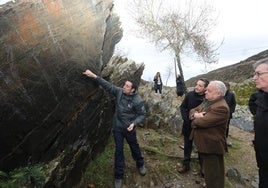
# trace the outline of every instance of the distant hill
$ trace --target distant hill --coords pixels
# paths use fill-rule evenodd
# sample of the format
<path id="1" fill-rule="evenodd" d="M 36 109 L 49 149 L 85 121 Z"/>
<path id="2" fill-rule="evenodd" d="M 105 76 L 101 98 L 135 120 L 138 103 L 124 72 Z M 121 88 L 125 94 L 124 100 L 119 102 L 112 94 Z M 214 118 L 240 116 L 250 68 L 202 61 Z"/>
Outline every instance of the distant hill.
<path id="1" fill-rule="evenodd" d="M 206 78 L 209 80 L 218 80 L 231 82 L 236 83 L 242 82 L 245 80 L 252 78 L 253 73 L 253 69 L 252 64 L 256 62 L 257 60 L 268 57 L 268 49 L 264 51 L 259 53 L 235 64 L 224 67 L 208 72 L 209 73 L 199 75 L 191 78 L 186 81 L 186 85 L 187 87 L 191 87 L 195 85 L 196 81 L 200 78 Z"/>

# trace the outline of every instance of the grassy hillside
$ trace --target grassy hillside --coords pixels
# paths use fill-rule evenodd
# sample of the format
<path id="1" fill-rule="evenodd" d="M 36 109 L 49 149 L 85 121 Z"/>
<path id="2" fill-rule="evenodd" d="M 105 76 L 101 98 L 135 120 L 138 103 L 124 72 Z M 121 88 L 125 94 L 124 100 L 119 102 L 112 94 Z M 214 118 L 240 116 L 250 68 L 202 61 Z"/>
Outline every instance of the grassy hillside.
<path id="1" fill-rule="evenodd" d="M 252 79 L 253 73 L 254 71 L 252 65 L 254 63 L 258 60 L 264 58 L 268 57 L 268 50 L 266 50 L 262 52 L 237 63 L 232 65 L 217 69 L 209 72 L 205 74 L 199 75 L 195 77 L 189 78 L 186 82 L 187 87 L 191 87 L 195 85 L 196 80 L 200 78 L 206 78 L 210 80 L 218 80 L 225 81 L 233 83 L 240 83 L 246 81 L 244 80 Z"/>

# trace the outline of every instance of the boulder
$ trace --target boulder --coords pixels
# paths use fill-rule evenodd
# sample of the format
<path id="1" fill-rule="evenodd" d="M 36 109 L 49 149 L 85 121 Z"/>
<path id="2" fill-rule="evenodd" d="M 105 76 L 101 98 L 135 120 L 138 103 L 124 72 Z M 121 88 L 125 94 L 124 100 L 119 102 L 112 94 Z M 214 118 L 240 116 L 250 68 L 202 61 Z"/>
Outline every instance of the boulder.
<path id="1" fill-rule="evenodd" d="M 115 46 L 122 38 L 122 31 L 119 19 L 113 12 L 113 0 L 51 0 L 45 1 L 27 0 L 21 0 L 14 3 L 10 2 L 0 7 L 0 116 L 0 170 L 8 171 L 21 166 L 42 162 L 47 163 L 51 162 L 55 165 L 47 183 L 47 187 L 70 187 L 78 181 L 86 165 L 95 155 L 103 149 L 110 133 L 113 108 L 113 102 L 105 92 L 93 81 L 82 74 L 85 69 L 89 68 L 99 75 L 111 59 Z"/>

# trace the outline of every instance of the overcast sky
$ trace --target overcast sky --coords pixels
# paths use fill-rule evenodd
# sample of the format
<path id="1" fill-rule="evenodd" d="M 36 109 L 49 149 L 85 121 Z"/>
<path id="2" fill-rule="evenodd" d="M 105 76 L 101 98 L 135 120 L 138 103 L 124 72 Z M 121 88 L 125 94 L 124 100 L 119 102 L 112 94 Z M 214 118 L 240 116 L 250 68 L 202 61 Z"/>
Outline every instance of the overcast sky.
<path id="1" fill-rule="evenodd" d="M 267 14 L 268 0 L 205 0 L 214 6 L 218 15 L 219 15 L 217 27 L 213 31 L 212 40 L 219 44 L 224 38 L 224 42 L 219 51 L 219 63 L 211 65 L 205 69 L 204 65 L 198 63 L 193 59 L 184 57 L 182 58 L 184 75 L 186 80 L 194 76 L 205 73 L 216 68 L 236 63 L 262 51 L 268 49 L 268 33 Z M 133 32 L 134 25 L 127 11 L 127 2 L 133 0 L 114 0 L 115 6 L 115 11 L 119 14 L 123 29 L 124 29 L 124 35 L 117 47 L 122 55 L 124 55 L 138 63 L 145 63 L 145 69 L 142 78 L 151 82 L 156 72 L 160 71 L 165 85 L 167 79 L 166 74 L 168 67 L 174 67 L 174 55 L 168 51 L 160 52 L 151 44 L 147 40 L 143 39 L 137 38 Z M 168 81 L 168 85 L 173 86 L 175 85 L 175 75 L 172 75 Z M 185 0 L 168 0 L 166 1 L 175 3 L 182 2 Z M 0 4 L 4 3 L 8 0 L 0 0 Z M 192 0 L 200 2 L 204 0 Z"/>
<path id="2" fill-rule="evenodd" d="M 194 59 L 184 57 L 182 60 L 184 75 L 186 80 L 194 76 L 199 75 L 220 67 L 236 63 L 262 51 L 268 49 L 268 34 L 267 13 L 268 1 L 266 0 L 216 0 L 207 1 L 215 8 L 218 15 L 218 25 L 213 31 L 212 40 L 219 44 L 224 38 L 224 42 L 219 51 L 219 63 L 211 65 L 205 69 L 204 65 L 194 62 Z M 122 51 L 123 50 L 128 57 L 138 63 L 145 62 L 145 69 L 142 78 L 151 81 L 156 72 L 160 71 L 164 81 L 166 84 L 167 66 L 174 66 L 174 54 L 167 52 L 160 52 L 151 44 L 146 40 L 137 38 L 131 31 L 133 26 L 131 18 L 128 14 L 126 6 L 128 0 L 115 0 L 115 5 L 116 11 L 121 18 L 124 35 L 117 47 Z M 169 80 L 168 85 L 175 86 L 175 74 Z M 182 0 L 168 0 L 173 2 L 184 1 Z"/>

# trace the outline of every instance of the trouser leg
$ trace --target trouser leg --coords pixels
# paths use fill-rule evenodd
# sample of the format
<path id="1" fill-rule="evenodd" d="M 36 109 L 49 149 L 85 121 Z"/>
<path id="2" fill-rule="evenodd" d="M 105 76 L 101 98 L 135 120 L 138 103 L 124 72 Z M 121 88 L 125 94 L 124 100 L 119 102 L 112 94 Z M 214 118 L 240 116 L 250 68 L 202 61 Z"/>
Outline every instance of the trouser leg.
<path id="1" fill-rule="evenodd" d="M 203 179 L 204 177 L 204 175 L 203 162 L 199 152 L 198 153 L 198 157 L 200 168 L 200 174 Z"/>
<path id="2" fill-rule="evenodd" d="M 255 147 L 254 146 L 255 150 L 255 153 L 256 157 L 257 165 L 259 169 L 258 172 L 259 170 L 259 188 L 268 188 L 268 167 L 267 162 L 266 160 L 268 159 L 264 159 L 262 155 L 261 156 L 259 150 Z"/>
<path id="3" fill-rule="evenodd" d="M 262 168 L 260 168 L 259 171 L 259 188 L 268 188 L 268 169 Z"/>
<path id="4" fill-rule="evenodd" d="M 184 136 L 184 156 L 183 165 L 185 166 L 189 166 L 190 164 L 192 150 L 193 144 L 193 140 L 191 140 L 190 141 L 189 136 Z"/>
<path id="5" fill-rule="evenodd" d="M 122 179 L 124 174 L 124 147 L 123 149 L 124 143 L 124 138 L 123 133 L 122 131 L 114 130 L 113 129 L 113 134 L 115 143 L 115 147 L 114 162 L 114 171 L 115 179 Z"/>
<path id="6" fill-rule="evenodd" d="M 129 132 L 126 132 L 126 139 L 128 143 L 131 150 L 131 153 L 133 158 L 136 162 L 136 166 L 139 167 L 143 166 L 144 164 L 144 158 L 142 156 L 141 151 L 139 145 L 137 141 L 136 132 L 136 130 L 133 130 Z"/>
<path id="7" fill-rule="evenodd" d="M 229 118 L 227 125 L 226 134 L 226 138 L 228 138 L 229 132 L 229 128 L 230 120 Z"/>
<path id="8" fill-rule="evenodd" d="M 225 179 L 224 170 L 224 160 L 223 155 L 205 154 L 200 153 L 200 157 L 202 160 L 202 166 L 204 171 L 206 186 L 208 188 L 224 188 L 224 177 Z"/>

